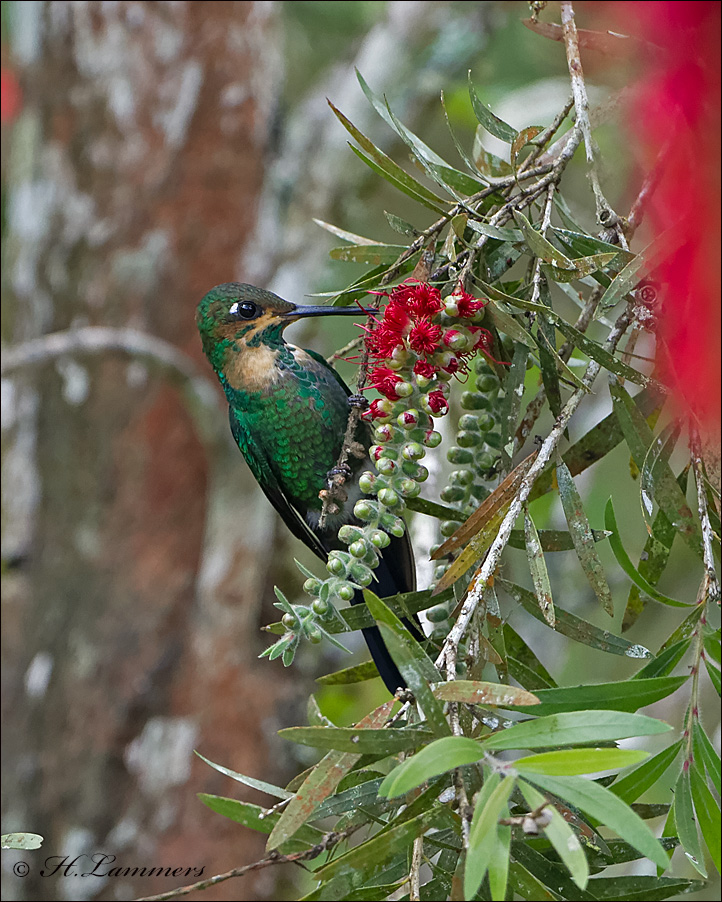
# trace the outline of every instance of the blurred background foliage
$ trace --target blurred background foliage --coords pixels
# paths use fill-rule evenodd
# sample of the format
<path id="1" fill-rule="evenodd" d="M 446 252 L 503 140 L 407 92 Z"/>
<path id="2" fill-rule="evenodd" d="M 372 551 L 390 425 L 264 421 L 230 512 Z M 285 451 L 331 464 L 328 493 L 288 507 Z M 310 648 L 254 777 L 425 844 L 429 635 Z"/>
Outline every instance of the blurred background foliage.
<path id="1" fill-rule="evenodd" d="M 409 154 L 363 98 L 353 68 L 444 158 L 457 160 L 438 97 L 442 90 L 451 126 L 464 147 L 472 147 L 477 124 L 468 97 L 468 70 L 482 99 L 515 128 L 548 124 L 570 93 L 563 45 L 539 38 L 520 23 L 530 12 L 525 2 L 410 2 L 2 3 L 2 336 L 8 346 L 74 325 L 129 325 L 167 340 L 196 362 L 198 378 L 208 378 L 193 325 L 194 305 L 211 285 L 235 279 L 260 284 L 293 301 L 346 286 L 365 268 L 328 259 L 336 240 L 312 223 L 314 217 L 383 242 L 394 242 L 384 209 L 425 228 L 425 214 L 368 171 L 346 146 L 347 135 L 326 104 L 326 96 L 383 149 L 406 167 Z M 229 790 L 190 757 L 192 747 L 236 770 L 280 783 L 317 758 L 274 736 L 278 727 L 305 723 L 305 701 L 318 674 L 350 663 L 330 649 L 304 648 L 291 671 L 255 658 L 267 641 L 258 628 L 271 620 L 274 583 L 293 598 L 301 595 L 293 555 L 309 565 L 308 554 L 276 524 L 232 443 L 220 405 L 211 414 L 218 432 L 204 443 L 166 376 L 121 355 L 104 364 L 65 357 L 3 378 L 3 603 L 8 622 L 2 715 L 13 734 L 6 742 L 3 831 L 26 829 L 44 834 L 46 855 L 114 851 L 127 865 L 205 864 L 206 876 L 259 857 L 260 846 L 199 807 L 194 792 Z M 577 480 L 593 527 L 602 528 L 604 506 L 612 488 L 625 547 L 637 561 L 646 539 L 628 452 L 623 444 Z M 628 677 L 635 662 L 606 656 L 559 637 L 516 610 L 510 619 L 561 685 Z M 643 178 L 642 158 L 622 121 L 598 128 L 603 185 L 615 210 L 627 211 Z M 171 888 L 167 880 L 135 878 L 118 887 L 16 879 L 6 872 L 6 899 L 125 898 Z M 140 491 L 161 509 L 151 538 L 160 560 L 178 530 L 193 536 L 111 606 L 114 613 L 103 626 L 104 604 L 149 539 L 133 512 Z M 562 606 L 608 628 L 572 553 L 547 559 L 556 597 Z M 387 696 L 379 681 L 314 691 L 322 712 L 339 726 L 353 723 Z M 586 77 L 593 103 L 634 77 L 634 61 L 610 64 L 590 57 Z M 565 197 L 582 227 L 594 227 L 589 185 L 580 153 L 565 175 Z M 244 878 L 246 898 L 293 898 L 303 883 L 296 870 Z M 179 111 L 200 67 L 200 83 L 167 160 L 157 162 L 159 110 Z M 650 605 L 626 638 L 654 648 L 674 629 L 675 612 Z M 353 326 L 313 322 L 291 339 L 329 355 L 354 335 Z M 689 598 L 693 555 L 677 542 L 661 590 Z M 85 208 L 63 212 L 58 207 L 89 196 L 113 227 L 105 238 L 72 223 Z M 617 605 L 614 629 L 619 629 L 629 585 L 604 542 L 599 549 Z M 137 691 L 90 698 L 104 657 L 115 680 L 142 685 Z M 538 528 L 563 527 L 558 497 L 550 494 L 532 503 Z M 625 4 L 574 4 L 582 28 L 606 9 L 622 32 Z M 187 756 L 160 797 L 146 785 L 174 752 Z M 431 580 L 426 551 L 435 539 L 415 523 L 421 589 Z M 572 441 L 612 408 L 602 390 L 584 421 L 573 423 Z M 647 713 L 679 723 L 687 696 L 661 702 Z M 527 583 L 525 553 L 510 551 L 505 577 Z M 162 617 L 147 623 L 144 612 L 159 605 L 156 578 L 170 594 Z M 129 87 L 139 115 L 124 124 L 118 108 Z M 125 252 L 131 278 L 106 279 Z M 236 898 L 239 888 L 226 883 L 203 898 Z M 179 558 L 192 558 L 179 584 L 168 588 Z M 107 140 L 111 164 L 84 151 Z M 143 135 L 138 159 L 128 163 L 134 130 Z M 247 644 L 238 661 L 223 635 Z M 92 642 L 97 645 L 93 663 L 78 664 Z M 136 765 L 140 753 L 156 758 L 153 768 Z M 707 684 L 703 701 L 709 711 L 716 700 Z M 652 342 L 641 340 L 636 353 L 651 355 Z M 338 367 L 349 382 L 355 369 L 342 361 Z M 208 599 L 221 593 L 226 600 L 216 611 Z M 144 179 L 155 165 L 161 173 L 153 185 Z M 124 461 L 136 453 L 142 458 L 130 471 Z M 92 609 L 81 603 L 91 583 Z M 439 486 L 450 467 L 440 460 Z M 225 187 L 238 170 L 248 177 Z M 527 398 L 538 387 L 530 372 Z M 161 251 L 147 241 L 160 233 Z"/>

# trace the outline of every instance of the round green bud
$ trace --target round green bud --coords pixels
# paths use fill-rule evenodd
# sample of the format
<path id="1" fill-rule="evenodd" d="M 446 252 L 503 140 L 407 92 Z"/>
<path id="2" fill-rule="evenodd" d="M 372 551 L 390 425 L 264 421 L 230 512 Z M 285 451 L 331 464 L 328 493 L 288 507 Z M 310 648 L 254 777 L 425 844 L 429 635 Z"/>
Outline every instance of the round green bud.
<path id="1" fill-rule="evenodd" d="M 328 571 L 333 575 L 338 576 L 345 576 L 346 572 L 346 562 L 336 555 L 329 558 L 326 566 Z"/>
<path id="2" fill-rule="evenodd" d="M 405 459 L 409 461 L 414 461 L 422 459 L 425 456 L 426 452 L 425 448 L 419 442 L 409 442 L 403 447 L 402 454 Z"/>
<path id="3" fill-rule="evenodd" d="M 383 530 L 373 530 L 370 535 L 370 541 L 375 547 L 381 549 L 387 547 L 390 543 L 390 538 Z"/>
<path id="4" fill-rule="evenodd" d="M 405 398 L 410 397 L 413 393 L 414 389 L 413 385 L 409 382 L 405 381 L 400 381 L 395 384 L 394 389 L 397 395 L 401 398 Z"/>
<path id="5" fill-rule="evenodd" d="M 395 431 L 392 426 L 385 424 L 376 428 L 374 432 L 374 441 L 380 444 L 383 444 L 393 440 L 395 436 Z"/>
<path id="6" fill-rule="evenodd" d="M 397 418 L 397 424 L 406 430 L 410 430 L 417 426 L 420 418 L 420 414 L 418 410 L 412 408 L 401 413 Z"/>
<path id="7" fill-rule="evenodd" d="M 396 492 L 390 488 L 384 488 L 379 491 L 378 498 L 381 503 L 387 507 L 395 507 L 401 502 Z"/>
<path id="8" fill-rule="evenodd" d="M 350 602 L 354 598 L 355 592 L 352 586 L 348 584 L 344 584 L 339 587 L 336 593 L 341 600 L 346 602 Z"/>
<path id="9" fill-rule="evenodd" d="M 463 430 L 474 431 L 478 431 L 479 427 L 478 425 L 479 417 L 473 414 L 465 414 L 460 417 L 459 422 L 459 428 Z"/>
<path id="10" fill-rule="evenodd" d="M 434 572 L 434 579 L 437 581 L 441 579 L 448 568 L 448 564 L 442 564 L 435 567 Z"/>
<path id="11" fill-rule="evenodd" d="M 354 513 L 357 518 L 363 521 L 370 519 L 374 514 L 374 510 L 372 506 L 369 502 L 363 500 L 359 500 L 354 507 Z"/>
<path id="12" fill-rule="evenodd" d="M 430 608 L 426 611 L 426 615 L 429 621 L 433 623 L 441 623 L 447 620 L 449 616 L 449 613 L 445 605 L 441 604 Z"/>
<path id="13" fill-rule="evenodd" d="M 377 480 L 376 476 L 368 471 L 361 474 L 359 481 L 359 487 L 364 494 L 369 494 L 373 493 Z"/>
<path id="14" fill-rule="evenodd" d="M 490 413 L 486 413 L 486 412 L 479 415 L 478 420 L 478 426 L 481 431 L 485 432 L 489 431 L 493 428 L 495 424 L 495 419 Z"/>
<path id="15" fill-rule="evenodd" d="M 459 316 L 459 310 L 458 306 L 457 299 L 452 296 L 450 296 L 445 299 L 444 304 L 444 312 L 450 317 L 454 317 L 454 318 Z"/>
<path id="16" fill-rule="evenodd" d="M 440 493 L 441 500 L 448 503 L 453 503 L 462 501 L 465 499 L 466 493 L 460 486 L 446 486 Z"/>
<path id="17" fill-rule="evenodd" d="M 327 602 L 316 599 L 311 606 L 314 613 L 319 616 L 323 616 L 330 610 L 330 606 Z"/>
<path id="18" fill-rule="evenodd" d="M 480 375 L 494 375 L 494 372 L 492 368 L 486 361 L 483 357 L 479 357 L 476 362 L 475 367 L 475 372 Z"/>
<path id="19" fill-rule="evenodd" d="M 473 453 L 470 450 L 454 446 L 452 446 L 447 453 L 447 458 L 450 463 L 459 465 L 472 463 L 474 459 Z"/>
<path id="20" fill-rule="evenodd" d="M 293 630 L 297 625 L 298 621 L 295 615 L 289 613 L 283 614 L 282 621 L 283 625 L 289 630 Z"/>
<path id="21" fill-rule="evenodd" d="M 479 502 L 483 501 L 488 497 L 490 493 L 489 489 L 485 486 L 476 482 L 472 488 L 472 494 Z"/>
<path id="22" fill-rule="evenodd" d="M 469 343 L 469 338 L 467 334 L 456 329 L 450 329 L 443 338 L 445 344 L 454 352 L 462 352 L 468 349 Z"/>
<path id="23" fill-rule="evenodd" d="M 415 498 L 420 494 L 421 488 L 412 478 L 405 478 L 398 481 L 397 487 L 400 494 L 405 498 Z"/>
<path id="24" fill-rule="evenodd" d="M 366 587 L 372 582 L 373 578 L 371 571 L 369 568 L 360 562 L 355 562 L 350 569 L 350 575 L 352 580 L 359 585 Z"/>
<path id="25" fill-rule="evenodd" d="M 432 556 L 436 553 L 441 546 L 441 544 L 437 543 L 432 545 L 428 553 Z"/>
<path id="26" fill-rule="evenodd" d="M 441 443 L 442 439 L 442 434 L 434 430 L 430 430 L 426 432 L 424 439 L 424 443 L 427 447 L 431 448 L 435 448 Z"/>
<path id="27" fill-rule="evenodd" d="M 366 545 L 364 541 L 360 540 L 352 543 L 349 547 L 349 551 L 352 556 L 359 559 L 364 557 L 366 553 Z"/>
<path id="28" fill-rule="evenodd" d="M 468 410 L 479 410 L 487 408 L 490 405 L 488 399 L 483 395 L 478 392 L 466 391 L 461 394 L 460 404 L 462 408 Z"/>
<path id="29" fill-rule="evenodd" d="M 474 473 L 468 469 L 460 469 L 452 472 L 450 476 L 450 481 L 452 485 L 470 486 L 474 480 Z"/>
<path id="30" fill-rule="evenodd" d="M 363 537 L 363 532 L 359 527 L 347 524 L 343 526 L 339 529 L 338 536 L 346 545 Z"/>
<path id="31" fill-rule="evenodd" d="M 499 386 L 499 381 L 494 375 L 480 375 L 476 381 L 477 389 L 482 392 L 490 393 L 497 390 Z"/>
<path id="32" fill-rule="evenodd" d="M 424 482 L 428 479 L 429 475 L 429 471 L 426 467 L 422 465 L 418 465 L 416 472 L 412 477 L 418 482 Z"/>
<path id="33" fill-rule="evenodd" d="M 312 644 L 319 644 L 322 640 L 323 636 L 319 628 L 314 625 L 306 630 L 307 637 Z"/>
<path id="34" fill-rule="evenodd" d="M 433 381 L 433 378 L 429 378 L 421 375 L 416 375 L 416 384 L 420 390 L 424 391 L 430 386 Z"/>
<path id="35" fill-rule="evenodd" d="M 497 460 L 497 456 L 487 451 L 479 454 L 476 460 L 477 466 L 480 470 L 488 470 L 495 466 Z"/>
<path id="36" fill-rule="evenodd" d="M 479 434 L 475 432 L 465 431 L 460 431 L 457 436 L 457 443 L 463 448 L 475 447 L 481 443 L 481 438 Z"/>
<path id="37" fill-rule="evenodd" d="M 379 473 L 387 476 L 393 474 L 397 468 L 396 462 L 386 457 L 382 457 L 377 461 L 376 466 Z"/>
<path id="38" fill-rule="evenodd" d="M 308 594 L 313 596 L 318 594 L 320 590 L 321 584 L 320 580 L 313 578 L 309 578 L 304 582 L 303 587 L 304 591 Z"/>
<path id="39" fill-rule="evenodd" d="M 459 527 L 460 523 L 456 521 L 446 520 L 448 521 L 443 521 L 440 525 L 440 529 L 441 535 L 445 537 L 449 537 L 454 534 Z"/>

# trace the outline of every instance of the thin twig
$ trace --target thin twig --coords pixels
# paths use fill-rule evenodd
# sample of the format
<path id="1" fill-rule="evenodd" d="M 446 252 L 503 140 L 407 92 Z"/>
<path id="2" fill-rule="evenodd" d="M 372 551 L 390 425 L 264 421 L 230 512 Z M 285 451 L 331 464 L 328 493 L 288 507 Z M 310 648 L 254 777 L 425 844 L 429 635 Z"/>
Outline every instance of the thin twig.
<path id="1" fill-rule="evenodd" d="M 325 835 L 321 842 L 309 849 L 299 852 L 283 855 L 274 850 L 263 859 L 192 884 L 177 888 L 167 892 L 137 899 L 134 902 L 163 902 L 214 886 L 229 879 L 243 876 L 247 873 L 273 865 L 288 863 L 297 863 L 313 859 L 350 837 L 361 825 L 355 825 L 342 832 L 338 833 L 332 832 Z"/>
<path id="2" fill-rule="evenodd" d="M 715 569 L 713 549 L 713 541 L 714 533 L 711 523 L 707 503 L 700 436 L 695 424 L 690 424 L 690 449 L 697 490 L 698 509 L 702 528 L 703 548 L 703 558 L 705 570 L 705 574 L 698 601 L 710 600 L 716 603 L 720 603 L 720 584 Z"/>
<path id="3" fill-rule="evenodd" d="M 600 187 L 596 163 L 596 153 L 589 116 L 589 102 L 584 79 L 573 7 L 571 0 L 561 0 L 561 18 L 569 72 L 572 86 L 577 123 L 583 133 L 586 157 L 591 182 L 595 197 L 597 217 L 599 224 L 606 228 L 615 228 L 619 223 L 619 218 L 606 199 Z"/>
<path id="4" fill-rule="evenodd" d="M 409 877 L 409 902 L 420 902 L 420 870 L 423 860 L 423 836 L 417 836 L 413 843 L 412 859 Z"/>
<path id="5" fill-rule="evenodd" d="M 448 654 L 454 654 L 494 573 L 511 534 L 512 529 L 522 509 L 524 502 L 528 499 L 536 480 L 550 460 L 569 422 L 601 370 L 601 364 L 592 359 L 589 364 L 582 380 L 583 385 L 570 396 L 522 482 L 490 548 L 483 563 L 473 581 L 458 617 L 447 637 L 436 662 L 438 666 L 448 659 Z M 633 315 L 629 306 L 616 321 L 605 344 L 605 349 L 612 354 L 624 333 L 632 321 Z"/>

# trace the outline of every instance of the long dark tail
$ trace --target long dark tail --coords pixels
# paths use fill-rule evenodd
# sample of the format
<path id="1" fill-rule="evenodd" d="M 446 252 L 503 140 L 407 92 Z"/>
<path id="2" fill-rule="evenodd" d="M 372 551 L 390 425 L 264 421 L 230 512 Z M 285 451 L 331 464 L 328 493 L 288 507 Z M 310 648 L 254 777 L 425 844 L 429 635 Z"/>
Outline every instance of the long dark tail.
<path id="1" fill-rule="evenodd" d="M 405 534 L 401 539 L 393 539 L 390 545 L 384 550 L 384 555 L 374 573 L 378 581 L 371 584 L 370 589 L 381 598 L 404 592 L 415 591 L 415 577 L 413 555 L 408 538 Z M 389 691 L 394 695 L 398 688 L 406 686 L 406 682 L 401 675 L 384 642 L 377 626 L 362 629 L 363 635 L 380 675 Z M 419 642 L 424 638 L 418 621 L 414 622 L 404 618 L 403 623 Z M 352 603 L 357 604 L 364 602 L 362 593 L 357 591 Z"/>

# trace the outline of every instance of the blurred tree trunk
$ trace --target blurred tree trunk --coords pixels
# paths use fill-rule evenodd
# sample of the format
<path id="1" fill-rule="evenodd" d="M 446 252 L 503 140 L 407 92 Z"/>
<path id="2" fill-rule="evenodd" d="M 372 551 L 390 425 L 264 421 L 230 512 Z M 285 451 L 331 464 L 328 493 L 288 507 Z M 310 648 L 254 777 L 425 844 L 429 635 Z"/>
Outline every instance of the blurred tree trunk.
<path id="1" fill-rule="evenodd" d="M 267 572 L 263 544 L 272 542 L 272 517 L 231 443 L 220 404 L 216 415 L 224 438 L 211 462 L 176 389 L 141 362 L 115 354 L 50 362 L 9 379 L 4 449 L 6 558 L 16 563 L 5 589 L 5 829 L 30 829 L 46 836 L 42 851 L 22 855 L 31 864 L 31 876 L 8 885 L 6 899 L 128 898 L 193 882 L 198 876 L 143 879 L 39 878 L 38 869 L 47 856 L 114 854 L 122 867 L 204 868 L 204 877 L 261 857 L 264 841 L 205 809 L 194 796 L 199 791 L 230 794 L 229 782 L 192 756 L 192 749 L 248 773 L 272 778 L 274 720 L 279 699 L 296 693 L 297 676 L 257 662 L 259 607 Z M 3 330 L 9 343 L 84 324 L 131 325 L 167 340 L 202 362 L 194 321 L 194 305 L 211 285 L 236 278 L 242 246 L 254 223 L 281 71 L 273 4 L 245 2 L 52 3 L 15 5 L 16 51 L 24 65 L 25 111 L 16 129 L 10 165 Z M 245 878 L 244 897 L 269 896 L 273 882 L 261 875 Z M 239 888 L 225 883 L 204 898 L 238 898 Z M 93 870 L 88 857 L 74 871 Z"/>

